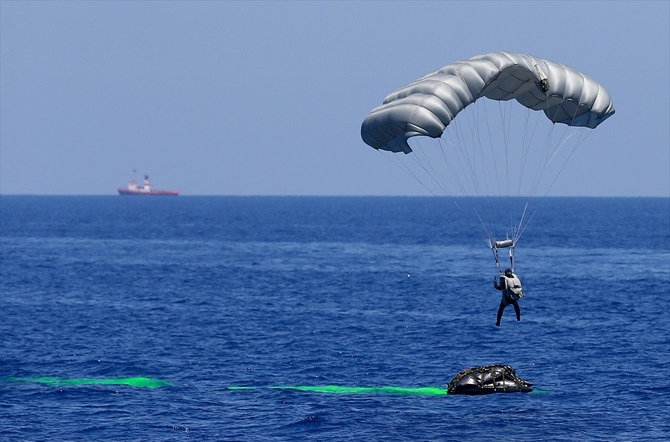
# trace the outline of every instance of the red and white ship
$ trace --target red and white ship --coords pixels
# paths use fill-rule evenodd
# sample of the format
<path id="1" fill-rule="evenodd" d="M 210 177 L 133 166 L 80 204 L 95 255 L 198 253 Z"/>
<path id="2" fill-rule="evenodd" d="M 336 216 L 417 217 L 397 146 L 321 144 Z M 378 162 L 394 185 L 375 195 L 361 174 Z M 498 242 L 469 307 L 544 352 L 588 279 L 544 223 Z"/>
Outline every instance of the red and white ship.
<path id="1" fill-rule="evenodd" d="M 144 185 L 138 185 L 135 179 L 135 170 L 133 170 L 133 177 L 129 180 L 127 189 L 122 188 L 118 188 L 118 193 L 121 195 L 128 195 L 151 196 L 174 196 L 179 195 L 179 190 L 156 190 L 151 188 L 148 175 L 145 175 L 144 181 Z"/>

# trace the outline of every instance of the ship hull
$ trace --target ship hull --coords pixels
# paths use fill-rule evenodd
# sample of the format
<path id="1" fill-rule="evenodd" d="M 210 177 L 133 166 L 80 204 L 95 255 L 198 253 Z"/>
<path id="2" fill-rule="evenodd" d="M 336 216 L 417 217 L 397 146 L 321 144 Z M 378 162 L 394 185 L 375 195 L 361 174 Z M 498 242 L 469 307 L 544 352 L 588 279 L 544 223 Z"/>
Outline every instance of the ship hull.
<path id="1" fill-rule="evenodd" d="M 145 191 L 133 190 L 118 188 L 118 193 L 123 196 L 175 196 L 179 195 L 179 191 L 175 190 L 157 190 Z"/>

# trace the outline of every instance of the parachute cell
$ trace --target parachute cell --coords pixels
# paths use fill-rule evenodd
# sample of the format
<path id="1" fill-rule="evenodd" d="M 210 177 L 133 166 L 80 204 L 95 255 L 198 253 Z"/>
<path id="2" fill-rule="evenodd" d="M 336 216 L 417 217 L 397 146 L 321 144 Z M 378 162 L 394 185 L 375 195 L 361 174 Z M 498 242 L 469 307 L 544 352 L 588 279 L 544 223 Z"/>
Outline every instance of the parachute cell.
<path id="1" fill-rule="evenodd" d="M 362 123 L 361 136 L 365 143 L 376 149 L 408 153 L 413 152 L 407 141 L 411 137 L 422 135 L 438 139 L 450 123 L 463 109 L 480 98 L 503 101 L 514 99 L 527 108 L 543 112 L 551 122 L 593 129 L 614 113 L 611 97 L 605 88 L 588 76 L 562 64 L 522 54 L 509 52 L 495 52 L 474 57 L 468 60 L 450 64 L 399 89 L 387 96 L 382 105 L 374 109 Z"/>

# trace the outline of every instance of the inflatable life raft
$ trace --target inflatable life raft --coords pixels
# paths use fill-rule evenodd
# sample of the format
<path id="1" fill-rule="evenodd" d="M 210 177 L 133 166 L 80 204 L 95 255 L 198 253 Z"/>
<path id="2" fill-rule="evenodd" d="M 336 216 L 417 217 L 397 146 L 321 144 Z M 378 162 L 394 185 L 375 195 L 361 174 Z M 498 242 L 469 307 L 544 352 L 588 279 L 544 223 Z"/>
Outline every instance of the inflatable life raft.
<path id="1" fill-rule="evenodd" d="M 447 391 L 449 395 L 456 394 L 475 395 L 479 395 L 495 393 L 531 392 L 533 384 L 516 376 L 515 369 L 507 365 L 496 364 L 496 365 L 482 366 L 463 370 L 456 375 L 448 384 Z"/>

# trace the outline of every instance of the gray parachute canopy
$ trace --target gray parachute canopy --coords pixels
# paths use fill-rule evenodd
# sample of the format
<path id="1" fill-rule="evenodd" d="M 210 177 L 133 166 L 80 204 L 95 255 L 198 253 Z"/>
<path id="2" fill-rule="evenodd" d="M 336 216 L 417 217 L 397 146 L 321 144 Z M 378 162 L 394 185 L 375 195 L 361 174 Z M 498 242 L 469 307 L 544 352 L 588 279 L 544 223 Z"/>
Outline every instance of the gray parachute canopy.
<path id="1" fill-rule="evenodd" d="M 438 138 L 460 111 L 482 97 L 503 101 L 515 99 L 524 106 L 533 110 L 542 110 L 550 121 L 575 126 L 594 128 L 614 113 L 611 97 L 605 88 L 590 77 L 562 64 L 522 54 L 509 52 L 493 52 L 450 64 L 399 89 L 387 96 L 382 105 L 374 109 L 365 119 L 361 128 L 361 135 L 364 142 L 376 149 L 408 153 L 412 151 L 407 142 L 410 137 L 421 135 Z"/>

